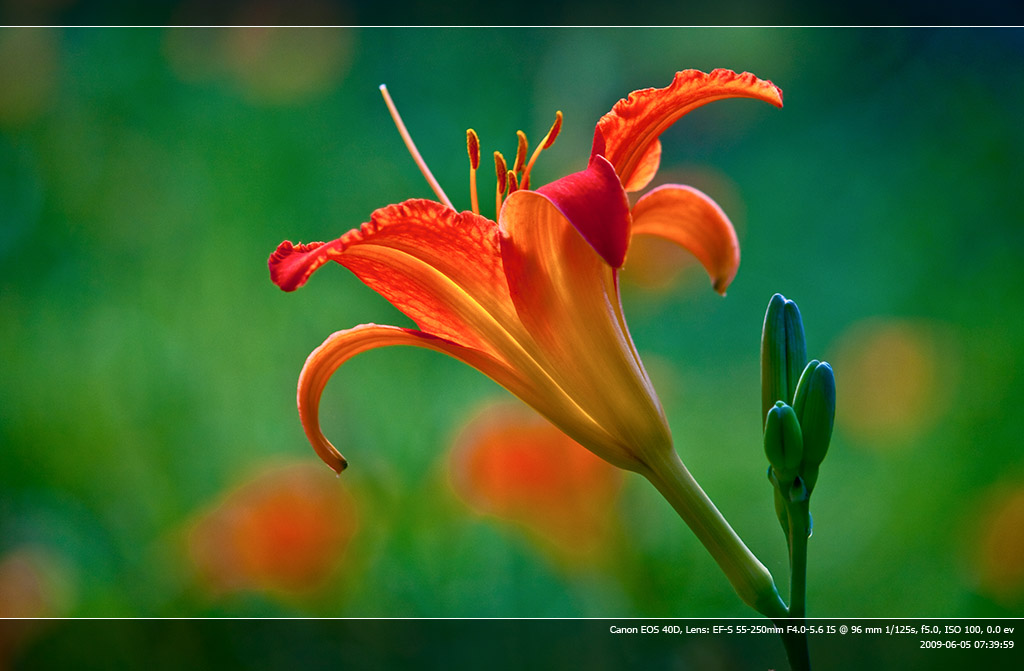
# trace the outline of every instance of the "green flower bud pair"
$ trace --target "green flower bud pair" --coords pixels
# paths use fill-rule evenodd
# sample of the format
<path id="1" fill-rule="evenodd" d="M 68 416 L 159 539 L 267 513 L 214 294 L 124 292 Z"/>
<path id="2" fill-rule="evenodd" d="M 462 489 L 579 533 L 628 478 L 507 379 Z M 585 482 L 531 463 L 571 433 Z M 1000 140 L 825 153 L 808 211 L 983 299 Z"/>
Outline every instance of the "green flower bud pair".
<path id="1" fill-rule="evenodd" d="M 818 476 L 818 469 L 827 451 L 834 423 L 835 403 L 835 382 L 831 365 L 815 360 L 807 362 L 804 330 L 800 313 L 796 303 L 776 293 L 770 301 L 765 317 L 761 342 L 762 409 L 764 420 L 764 448 L 771 466 L 769 475 L 783 499 L 794 501 L 810 495 Z"/>

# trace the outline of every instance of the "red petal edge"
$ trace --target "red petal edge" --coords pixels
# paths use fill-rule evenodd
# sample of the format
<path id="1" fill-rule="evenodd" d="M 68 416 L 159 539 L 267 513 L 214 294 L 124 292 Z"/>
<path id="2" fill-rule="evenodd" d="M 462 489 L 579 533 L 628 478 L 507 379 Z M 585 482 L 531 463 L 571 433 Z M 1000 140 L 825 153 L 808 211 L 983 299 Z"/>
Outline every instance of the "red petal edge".
<path id="1" fill-rule="evenodd" d="M 268 258 L 268 263 L 271 279 L 278 287 L 287 292 L 293 291 L 304 285 L 311 275 L 329 260 L 337 260 L 349 245 L 376 231 L 377 226 L 371 221 L 347 232 L 340 237 L 328 243 L 320 242 L 302 243 L 295 245 L 289 241 L 283 241 Z"/>
<path id="2" fill-rule="evenodd" d="M 547 198 L 606 262 L 614 268 L 620 268 L 624 262 L 630 237 L 631 220 L 628 200 L 613 166 L 602 155 L 591 156 L 589 165 L 586 170 L 569 175 L 538 189 L 539 193 Z"/>

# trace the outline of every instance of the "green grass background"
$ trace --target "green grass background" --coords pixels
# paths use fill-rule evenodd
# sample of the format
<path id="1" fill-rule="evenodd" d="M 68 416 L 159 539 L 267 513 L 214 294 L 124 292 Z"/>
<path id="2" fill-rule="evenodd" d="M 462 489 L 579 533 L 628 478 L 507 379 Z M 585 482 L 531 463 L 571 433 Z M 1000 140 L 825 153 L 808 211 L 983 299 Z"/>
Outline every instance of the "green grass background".
<path id="1" fill-rule="evenodd" d="M 230 29 L 4 29 L 0 33 L 0 556 L 30 546 L 52 557 L 61 596 L 54 614 L 74 616 L 748 616 L 708 555 L 648 483 L 631 476 L 611 512 L 622 529 L 601 561 L 561 565 L 514 527 L 473 513 L 451 492 L 445 470 L 448 445 L 477 407 L 506 393 L 474 370 L 434 353 L 401 349 L 367 353 L 340 370 L 324 397 L 324 429 L 352 462 L 340 483 L 358 500 L 360 527 L 334 579 L 314 594 L 290 599 L 258 591 L 212 596 L 197 586 L 181 544 L 190 519 L 262 464 L 277 459 L 316 461 L 295 415 L 294 384 L 305 355 L 333 331 L 366 322 L 409 325 L 406 319 L 339 266 L 323 270 L 300 292 L 285 295 L 269 282 L 265 258 L 281 240 L 333 239 L 385 204 L 431 195 L 395 132 L 376 87 L 386 81 L 427 162 L 458 207 L 468 207 L 464 129 L 476 128 L 485 150 L 514 154 L 516 129 L 540 139 L 556 109 L 565 111 L 564 133 L 536 168 L 541 183 L 584 167 L 595 120 L 632 89 L 667 85 L 676 69 L 725 67 L 771 79 L 785 91 L 784 110 L 749 101 L 722 101 L 693 112 L 665 134 L 661 180 L 687 179 L 719 200 L 740 230 L 744 263 L 724 300 L 692 269 L 671 291 L 652 292 L 626 284 L 623 299 L 636 344 L 651 367 L 683 459 L 752 549 L 785 586 L 785 554 L 759 444 L 758 342 L 764 306 L 776 290 L 796 300 L 803 311 L 811 354 L 836 366 L 840 419 L 814 498 L 815 533 L 810 543 L 809 614 L 819 616 L 1019 616 L 1024 613 L 1022 532 L 1010 539 L 1006 590 L 986 588 L 979 544 L 1000 496 L 1024 489 L 1024 361 L 1024 207 L 1024 33 L 1015 30 L 693 29 L 346 29 L 253 35 Z M 875 399 L 893 412 L 884 423 L 863 415 Z M 878 328 L 897 333 L 897 355 L 876 337 Z"/>

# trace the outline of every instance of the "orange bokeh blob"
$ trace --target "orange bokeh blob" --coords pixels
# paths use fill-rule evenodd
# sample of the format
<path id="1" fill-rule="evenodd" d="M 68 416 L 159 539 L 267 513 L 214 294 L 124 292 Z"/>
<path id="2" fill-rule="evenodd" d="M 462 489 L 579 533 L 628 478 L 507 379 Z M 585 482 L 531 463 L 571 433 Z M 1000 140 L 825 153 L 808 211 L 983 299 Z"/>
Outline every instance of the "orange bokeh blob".
<path id="1" fill-rule="evenodd" d="M 614 505 L 622 484 L 622 472 L 597 457 L 531 410 L 518 404 L 504 403 L 485 409 L 465 427 L 450 455 L 452 483 L 457 494 L 473 509 L 517 524 L 564 556 L 581 557 L 595 553 L 605 544 L 615 526 Z"/>
<path id="2" fill-rule="evenodd" d="M 57 556 L 41 548 L 22 546 L 0 556 L 0 618 L 25 618 L 60 617 L 70 608 L 71 576 L 63 561 Z"/>
<path id="3" fill-rule="evenodd" d="M 997 601 L 1009 606 L 1021 603 L 1024 599 L 1024 485 L 995 494 L 980 515 L 980 534 L 978 538 L 976 560 L 980 590 Z"/>
<path id="4" fill-rule="evenodd" d="M 64 618 L 73 609 L 76 595 L 76 575 L 67 558 L 43 546 L 21 545 L 0 555 L 0 639 L 0 669 L 15 668 L 14 660 L 19 652 L 41 636 L 54 621 L 34 618 Z"/>
<path id="5" fill-rule="evenodd" d="M 358 526 L 353 502 L 338 480 L 315 464 L 305 462 L 266 470 L 225 495 L 194 522 L 189 538 L 189 554 L 201 577 L 213 591 L 260 590 L 275 592 L 308 592 L 320 586 L 330 578 L 339 567 L 347 547 Z"/>

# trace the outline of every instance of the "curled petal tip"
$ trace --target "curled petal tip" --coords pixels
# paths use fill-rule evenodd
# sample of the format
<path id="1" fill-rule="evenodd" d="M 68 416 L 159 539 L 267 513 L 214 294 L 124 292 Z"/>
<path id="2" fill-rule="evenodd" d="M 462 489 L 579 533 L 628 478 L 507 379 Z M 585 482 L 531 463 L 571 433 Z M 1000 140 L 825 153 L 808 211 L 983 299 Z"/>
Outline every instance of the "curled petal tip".
<path id="1" fill-rule="evenodd" d="M 328 257 L 325 253 L 315 253 L 326 244 L 317 242 L 295 245 L 287 240 L 282 242 L 268 258 L 268 263 L 271 279 L 278 287 L 287 292 L 293 291 L 302 286 L 313 272 L 327 261 Z"/>
<path id="2" fill-rule="evenodd" d="M 316 453 L 326 465 L 330 467 L 335 473 L 340 475 L 347 467 L 348 463 L 346 459 L 320 431 L 318 420 L 314 418 L 311 422 L 307 423 L 305 415 L 303 418 L 303 423 L 309 440 Z M 300 408 L 300 415 L 303 414 Z"/>
<path id="3" fill-rule="evenodd" d="M 321 435 L 318 436 L 310 435 L 311 431 L 307 431 L 307 436 L 316 453 L 326 465 L 339 476 L 348 466 L 348 462 L 326 438 Z M 317 426 L 315 433 L 319 433 L 319 429 Z"/>
<path id="4" fill-rule="evenodd" d="M 339 475 L 348 467 L 348 463 L 346 459 L 340 455 L 338 455 L 338 459 L 331 461 L 325 461 L 330 468 L 337 474 Z"/>

